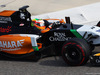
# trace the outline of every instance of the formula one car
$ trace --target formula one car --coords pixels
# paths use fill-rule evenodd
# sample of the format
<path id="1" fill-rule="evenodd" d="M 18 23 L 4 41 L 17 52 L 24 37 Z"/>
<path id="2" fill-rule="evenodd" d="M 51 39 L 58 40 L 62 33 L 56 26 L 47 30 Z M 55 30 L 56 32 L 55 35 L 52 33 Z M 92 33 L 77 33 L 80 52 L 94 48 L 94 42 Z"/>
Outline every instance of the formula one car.
<path id="1" fill-rule="evenodd" d="M 71 23 L 69 17 L 66 19 L 66 23 L 64 22 L 60 22 L 60 21 L 48 24 L 45 24 L 45 27 L 44 29 L 39 29 L 37 26 L 39 24 L 34 25 L 31 19 L 31 15 L 27 10 L 28 6 L 24 6 L 17 11 L 11 11 L 7 10 L 0 12 L 0 55 L 10 58 L 17 59 L 22 59 L 27 58 L 31 56 L 33 60 L 38 60 L 43 57 L 46 56 L 55 55 L 62 56 L 65 62 L 69 65 L 74 65 L 76 66 L 85 64 L 90 59 L 92 63 L 99 63 L 100 59 L 99 60 L 100 53 L 93 54 L 94 47 L 98 45 L 100 45 L 100 24 L 99 22 L 96 26 L 80 25 L 76 25 Z M 41 31 L 46 29 L 45 28 L 49 28 L 51 28 L 47 31 L 42 33 Z M 41 28 L 41 26 L 39 27 Z"/>

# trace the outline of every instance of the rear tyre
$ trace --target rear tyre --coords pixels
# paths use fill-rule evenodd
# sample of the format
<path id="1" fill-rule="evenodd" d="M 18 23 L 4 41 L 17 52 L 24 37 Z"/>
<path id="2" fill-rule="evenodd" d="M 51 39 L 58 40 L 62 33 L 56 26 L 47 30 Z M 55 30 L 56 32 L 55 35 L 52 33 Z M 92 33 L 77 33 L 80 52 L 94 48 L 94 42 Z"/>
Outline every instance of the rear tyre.
<path id="1" fill-rule="evenodd" d="M 70 40 L 66 42 L 65 42 L 62 48 L 62 52 L 61 53 L 64 60 L 68 65 L 76 66 L 85 64 L 88 60 L 90 55 L 90 51 L 91 52 L 89 47 L 90 47 L 86 41 L 82 39 L 76 38 L 74 38 Z"/>

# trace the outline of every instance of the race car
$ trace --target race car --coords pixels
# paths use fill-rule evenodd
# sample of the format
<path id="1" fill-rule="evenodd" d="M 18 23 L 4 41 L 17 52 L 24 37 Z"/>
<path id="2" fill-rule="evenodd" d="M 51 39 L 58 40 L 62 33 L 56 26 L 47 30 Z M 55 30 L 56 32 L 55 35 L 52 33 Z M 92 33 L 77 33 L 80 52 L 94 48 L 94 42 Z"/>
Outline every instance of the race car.
<path id="1" fill-rule="evenodd" d="M 38 60 L 43 57 L 46 56 L 54 55 L 61 56 L 68 65 L 72 65 L 77 66 L 86 64 L 88 60 L 91 60 L 92 63 L 99 63 L 100 59 L 99 60 L 100 54 L 98 53 L 93 54 L 93 49 L 94 51 L 95 46 L 100 45 L 100 23 L 97 23 L 99 24 L 93 26 L 83 25 L 77 25 L 70 22 L 70 18 L 68 17 L 66 17 L 66 23 L 62 22 L 55 22 L 50 24 L 50 25 L 44 27 L 46 28 L 51 27 L 51 29 L 50 30 L 43 33 L 41 31 L 37 26 L 33 25 L 33 21 L 31 19 L 31 15 L 27 10 L 27 8 L 30 6 L 25 6 L 21 8 L 20 7 L 18 11 L 10 11 L 8 10 L 0 12 L 0 55 L 4 55 L 3 56 L 15 59 L 22 59 L 27 58 L 31 56 L 33 60 Z M 35 24 L 37 24 L 36 22 Z"/>

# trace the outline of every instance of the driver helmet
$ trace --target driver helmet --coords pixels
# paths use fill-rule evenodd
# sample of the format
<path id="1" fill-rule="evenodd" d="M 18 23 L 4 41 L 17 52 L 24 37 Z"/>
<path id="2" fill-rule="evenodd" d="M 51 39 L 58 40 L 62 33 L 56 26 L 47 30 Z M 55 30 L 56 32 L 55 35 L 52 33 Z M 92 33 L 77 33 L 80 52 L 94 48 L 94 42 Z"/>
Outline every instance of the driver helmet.
<path id="1" fill-rule="evenodd" d="M 37 24 L 39 24 L 39 26 L 45 26 L 44 23 L 45 22 L 41 19 L 39 19 L 36 18 L 32 20 Z"/>

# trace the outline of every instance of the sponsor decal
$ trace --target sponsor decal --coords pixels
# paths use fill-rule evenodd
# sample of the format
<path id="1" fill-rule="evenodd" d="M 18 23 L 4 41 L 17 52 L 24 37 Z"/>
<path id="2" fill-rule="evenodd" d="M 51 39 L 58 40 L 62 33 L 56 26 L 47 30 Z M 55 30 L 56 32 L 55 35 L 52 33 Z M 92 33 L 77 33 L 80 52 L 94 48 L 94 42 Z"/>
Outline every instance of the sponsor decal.
<path id="1" fill-rule="evenodd" d="M 8 28 L 4 28 L 0 27 L 0 32 L 4 32 L 2 33 L 6 32 L 7 33 L 11 31 L 11 26 L 6 27 Z"/>
<path id="2" fill-rule="evenodd" d="M 24 38 L 23 40 L 13 41 L 0 41 L 0 50 L 3 51 L 9 51 L 20 50 L 21 48 L 22 46 L 23 48 Z"/>
<path id="3" fill-rule="evenodd" d="M 99 30 L 96 30 L 96 32 L 100 32 L 100 28 Z"/>
<path id="4" fill-rule="evenodd" d="M 3 23 L 12 22 L 11 17 L 0 17 L 0 22 Z"/>
<path id="5" fill-rule="evenodd" d="M 59 32 L 54 32 L 54 36 L 50 36 L 49 39 L 51 41 L 65 41 L 71 39 L 71 37 L 66 37 L 65 33 Z"/>
<path id="6" fill-rule="evenodd" d="M 22 23 L 18 26 L 24 26 L 24 24 Z"/>
<path id="7" fill-rule="evenodd" d="M 100 55 L 98 59 L 96 59 L 96 63 L 100 63 Z"/>

